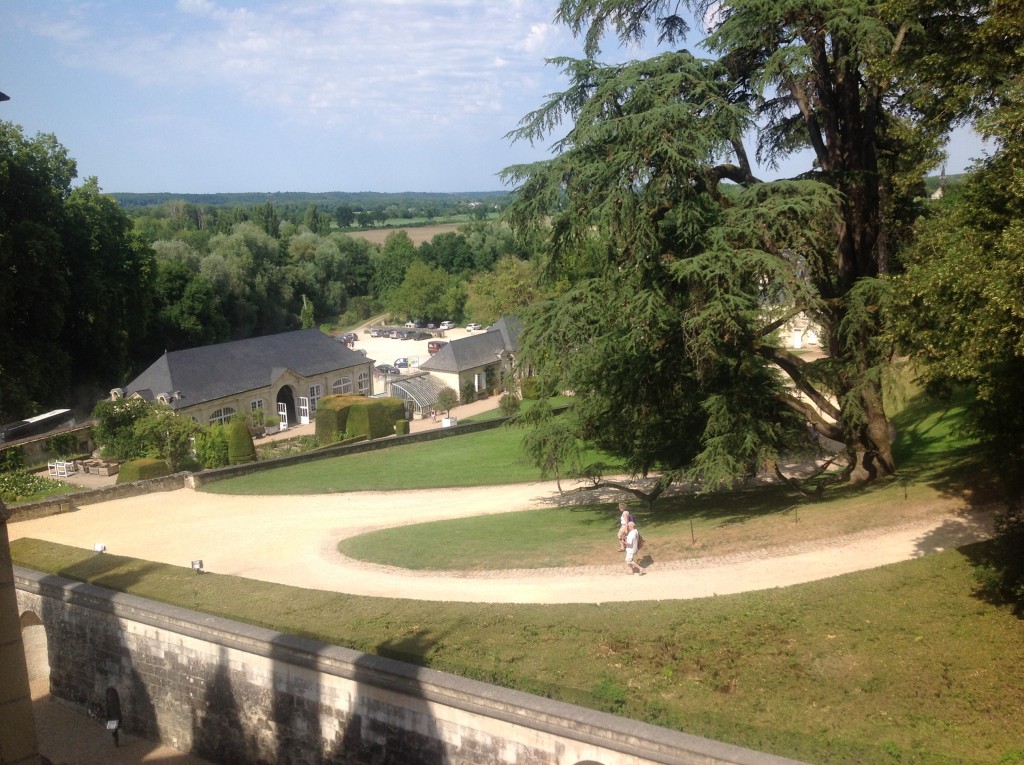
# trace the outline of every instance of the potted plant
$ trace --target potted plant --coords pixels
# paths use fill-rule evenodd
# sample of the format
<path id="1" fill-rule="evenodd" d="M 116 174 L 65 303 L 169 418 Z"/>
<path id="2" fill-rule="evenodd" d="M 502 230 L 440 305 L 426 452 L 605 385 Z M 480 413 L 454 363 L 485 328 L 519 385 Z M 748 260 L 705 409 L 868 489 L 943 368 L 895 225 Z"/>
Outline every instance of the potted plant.
<path id="1" fill-rule="evenodd" d="M 270 435 L 278 432 L 280 423 L 280 418 L 274 414 L 268 414 L 263 417 L 266 435 Z"/>

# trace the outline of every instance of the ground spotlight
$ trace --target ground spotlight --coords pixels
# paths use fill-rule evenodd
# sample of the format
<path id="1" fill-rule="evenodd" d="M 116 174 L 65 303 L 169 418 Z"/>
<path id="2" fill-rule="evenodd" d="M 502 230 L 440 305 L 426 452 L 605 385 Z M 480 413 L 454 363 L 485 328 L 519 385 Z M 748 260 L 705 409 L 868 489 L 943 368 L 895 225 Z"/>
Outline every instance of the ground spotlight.
<path id="1" fill-rule="evenodd" d="M 94 551 L 102 553 L 106 550 L 105 544 L 99 542 L 94 544 Z"/>
<path id="2" fill-rule="evenodd" d="M 191 568 L 196 571 L 196 573 L 203 573 L 203 562 L 200 558 L 200 560 L 193 560 L 191 563 Z"/>

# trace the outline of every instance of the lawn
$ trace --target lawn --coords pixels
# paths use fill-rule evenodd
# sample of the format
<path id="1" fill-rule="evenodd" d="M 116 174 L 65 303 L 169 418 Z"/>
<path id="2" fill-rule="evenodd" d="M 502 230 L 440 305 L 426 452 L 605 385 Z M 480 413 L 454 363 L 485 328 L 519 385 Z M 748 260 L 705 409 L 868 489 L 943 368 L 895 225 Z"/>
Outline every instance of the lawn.
<path id="1" fill-rule="evenodd" d="M 189 570 L 31 540 L 11 544 L 15 563 L 286 632 L 299 634 L 821 765 L 879 763 L 934 765 L 1024 762 L 1024 624 L 1009 607 L 987 598 L 977 576 L 997 547 L 983 544 L 824 581 L 774 590 L 688 601 L 630 602 L 607 605 L 520 605 L 440 603 L 353 597 L 210 574 L 199 579 Z M 652 515 L 634 508 L 660 559 L 769 548 L 912 519 L 944 502 L 987 503 L 985 472 L 957 431 L 960 409 L 912 400 L 895 423 L 900 434 L 901 476 L 865 490 L 835 489 L 820 503 L 799 503 L 793 493 L 777 488 L 660 499 Z M 387 530 L 348 540 L 345 551 L 365 558 L 420 568 L 451 567 L 433 551 L 457 534 L 465 568 L 572 565 L 598 555 L 607 563 L 613 528 L 609 503 L 588 506 L 493 516 Z M 319 491 L 370 488 L 399 481 L 418 487 L 504 482 L 522 466 L 515 450 L 518 432 L 502 429 L 383 452 L 314 463 L 308 475 L 291 468 L 269 471 L 262 477 L 283 493 L 319 480 Z M 267 492 L 248 478 L 217 485 L 221 489 Z M 644 581 L 624 577 L 622 586 L 641 587 Z"/>
<path id="2" fill-rule="evenodd" d="M 539 469 L 526 461 L 521 451 L 522 429 L 500 427 L 492 430 L 399 446 L 366 453 L 341 456 L 252 474 L 209 484 L 203 490 L 217 493 L 254 495 L 277 494 L 310 494 L 364 490 L 398 490 L 521 483 L 542 480 Z M 587 458 L 596 459 L 596 454 L 590 453 Z"/>
<path id="3" fill-rule="evenodd" d="M 983 554 L 978 546 L 866 572 L 784 589 L 690 601 L 620 603 L 613 605 L 522 605 L 439 603 L 354 597 L 287 587 L 214 574 L 196 578 L 190 570 L 25 539 L 11 544 L 15 563 L 278 630 L 351 647 L 757 749 L 821 764 L 906 763 L 938 765 L 1024 762 L 1024 624 L 1007 609 L 978 597 L 972 562 Z"/>

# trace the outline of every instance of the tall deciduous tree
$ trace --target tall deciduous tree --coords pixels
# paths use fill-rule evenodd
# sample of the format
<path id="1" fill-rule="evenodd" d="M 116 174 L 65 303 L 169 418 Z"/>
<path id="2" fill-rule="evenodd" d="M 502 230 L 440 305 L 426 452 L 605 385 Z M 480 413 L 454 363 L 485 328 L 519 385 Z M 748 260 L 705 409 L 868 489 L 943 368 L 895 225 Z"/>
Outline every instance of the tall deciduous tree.
<path id="1" fill-rule="evenodd" d="M 724 478 L 785 445 L 786 416 L 769 402 L 776 399 L 826 437 L 847 444 L 849 478 L 859 482 L 894 472 L 890 429 L 883 405 L 882 372 L 887 359 L 879 321 L 892 235 L 923 168 L 934 161 L 942 120 L 910 122 L 916 105 L 902 93 L 896 73 L 902 46 L 917 20 L 911 7 L 898 19 L 883 16 L 900 9 L 852 0 L 829 2 L 679 2 L 659 0 L 562 0 L 557 17 L 585 36 L 590 57 L 609 28 L 625 42 L 638 41 L 654 24 L 663 42 L 677 44 L 690 29 L 678 9 L 689 7 L 713 25 L 705 44 L 717 58 L 702 60 L 683 50 L 615 67 L 586 60 L 556 59 L 570 79 L 570 87 L 524 119 L 512 138 L 533 141 L 549 135 L 566 118 L 574 123 L 549 162 L 506 169 L 505 178 L 523 184 L 510 216 L 519 231 L 537 230 L 552 214 L 548 237 L 551 275 L 582 267 L 589 281 L 545 309 L 544 323 L 529 322 L 527 340 L 538 363 L 551 356 L 559 373 L 596 386 L 585 404 L 622 402 L 647 428 L 620 436 L 619 452 L 641 449 L 663 465 L 652 436 L 669 432 L 664 416 L 682 417 L 671 427 L 687 427 L 691 453 L 681 443 L 668 467 L 689 464 L 706 477 Z M 763 183 L 753 175 L 744 142 L 756 135 L 759 155 L 771 163 L 807 147 L 816 158 L 801 182 Z M 828 358 L 808 363 L 773 340 L 774 333 L 800 311 L 821 325 Z M 601 304 L 629 329 L 598 320 L 595 340 L 585 338 Z M 593 352 L 599 347 L 614 373 L 599 379 Z M 777 387 L 772 369 L 782 369 L 789 381 Z"/>
<path id="2" fill-rule="evenodd" d="M 133 234 L 131 222 L 112 199 L 101 194 L 96 179 L 88 179 L 79 189 L 70 189 L 77 172 L 74 162 L 52 134 L 26 138 L 18 126 L 0 121 L 0 313 L 0 418 L 9 419 L 35 414 L 40 407 L 74 403 L 72 385 L 108 389 L 112 379 L 129 372 L 131 350 L 140 345 L 148 330 L 154 269 L 152 251 Z M 93 398 L 87 389 L 82 395 Z"/>

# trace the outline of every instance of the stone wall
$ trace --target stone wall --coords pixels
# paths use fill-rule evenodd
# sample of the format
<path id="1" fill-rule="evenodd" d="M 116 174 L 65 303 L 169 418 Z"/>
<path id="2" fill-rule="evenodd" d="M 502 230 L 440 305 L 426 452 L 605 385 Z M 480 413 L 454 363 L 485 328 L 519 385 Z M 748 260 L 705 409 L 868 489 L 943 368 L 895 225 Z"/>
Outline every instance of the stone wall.
<path id="1" fill-rule="evenodd" d="M 104 502 L 157 492 L 172 491 L 184 488 L 189 473 L 178 473 L 173 475 L 122 484 L 118 484 L 90 490 L 50 496 L 37 501 L 14 506 L 10 508 L 12 522 L 27 520 L 68 512 L 74 512 L 79 506 Z"/>
<path id="2" fill-rule="evenodd" d="M 601 765 L 662 763 L 680 765 L 794 765 L 791 761 L 403 663 L 149 601 L 17 567 L 15 571 L 18 604 L 23 623 L 41 622 L 45 629 L 52 695 L 86 712 L 102 715 L 109 688 L 117 693 L 124 729 L 217 762 L 289 765 L 385 763 L 408 765 Z"/>

